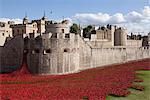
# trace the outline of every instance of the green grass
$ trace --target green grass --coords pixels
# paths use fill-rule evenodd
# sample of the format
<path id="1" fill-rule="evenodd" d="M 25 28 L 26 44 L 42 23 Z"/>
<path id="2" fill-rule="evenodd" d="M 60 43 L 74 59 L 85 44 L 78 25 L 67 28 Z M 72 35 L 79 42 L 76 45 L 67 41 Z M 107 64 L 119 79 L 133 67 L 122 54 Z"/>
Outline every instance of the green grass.
<path id="1" fill-rule="evenodd" d="M 135 84 L 139 84 L 143 86 L 144 86 L 144 91 L 140 91 L 133 89 L 127 89 L 132 92 L 131 93 L 129 96 L 125 97 L 120 97 L 108 96 L 107 95 L 106 100 L 150 100 L 150 71 L 138 71 L 136 72 L 138 77 L 144 80 L 144 82 L 140 82 Z"/>

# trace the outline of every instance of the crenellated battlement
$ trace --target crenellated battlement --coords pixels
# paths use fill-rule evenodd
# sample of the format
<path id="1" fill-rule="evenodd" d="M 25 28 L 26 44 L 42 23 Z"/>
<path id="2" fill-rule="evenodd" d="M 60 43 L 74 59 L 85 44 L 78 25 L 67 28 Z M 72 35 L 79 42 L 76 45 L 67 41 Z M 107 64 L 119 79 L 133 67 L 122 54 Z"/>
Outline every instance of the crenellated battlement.
<path id="1" fill-rule="evenodd" d="M 127 39 L 127 30 L 123 28 L 111 25 L 102 26 L 97 29 L 92 28 L 87 34 L 91 37 L 90 38 L 86 38 L 82 36 L 82 31 L 81 34 L 75 33 L 70 33 L 70 28 L 68 24 L 69 22 L 66 20 L 57 23 L 52 21 L 49 21 L 44 18 L 37 20 L 33 20 L 30 22 L 27 17 L 25 17 L 22 24 L 17 24 L 11 25 L 13 36 L 8 36 L 9 38 L 0 49 L 0 68 L 5 72 L 10 72 L 20 67 L 23 57 L 23 52 L 26 51 L 28 52 L 27 57 L 27 62 L 28 68 L 32 74 L 62 74 L 78 72 L 78 71 L 86 69 L 119 63 L 129 62 L 128 61 L 150 58 L 150 49 L 149 44 L 143 45 L 144 44 L 141 40 Z M 149 36 L 145 36 L 143 39 L 147 40 Z M 6 34 L 1 34 L 4 35 Z"/>

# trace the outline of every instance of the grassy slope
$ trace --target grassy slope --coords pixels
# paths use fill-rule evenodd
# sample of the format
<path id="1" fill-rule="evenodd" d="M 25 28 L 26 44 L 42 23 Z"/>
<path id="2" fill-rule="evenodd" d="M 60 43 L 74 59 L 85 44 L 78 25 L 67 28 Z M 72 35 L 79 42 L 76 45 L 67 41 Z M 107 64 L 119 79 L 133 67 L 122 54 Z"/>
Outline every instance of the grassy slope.
<path id="1" fill-rule="evenodd" d="M 138 72 L 137 76 L 142 79 L 144 80 L 144 82 L 138 83 L 136 84 L 139 84 L 143 86 L 144 86 L 145 90 L 144 91 L 140 91 L 132 89 L 128 89 L 132 92 L 131 93 L 129 96 L 125 97 L 121 97 L 107 96 L 106 100 L 150 100 L 150 71 L 138 71 L 137 74 Z"/>

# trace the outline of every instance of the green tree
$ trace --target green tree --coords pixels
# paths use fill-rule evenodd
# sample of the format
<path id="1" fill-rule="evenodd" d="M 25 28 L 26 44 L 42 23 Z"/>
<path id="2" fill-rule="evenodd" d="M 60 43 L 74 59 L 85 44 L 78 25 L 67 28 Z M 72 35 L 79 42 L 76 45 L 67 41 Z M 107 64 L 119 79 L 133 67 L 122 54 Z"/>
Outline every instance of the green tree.
<path id="1" fill-rule="evenodd" d="M 88 38 L 86 37 L 90 38 L 90 32 L 92 28 L 92 25 L 89 25 L 83 29 L 83 37 L 85 37 Z"/>
<path id="2" fill-rule="evenodd" d="M 70 28 L 70 32 L 73 33 L 78 33 L 79 28 L 77 24 L 74 23 Z"/>

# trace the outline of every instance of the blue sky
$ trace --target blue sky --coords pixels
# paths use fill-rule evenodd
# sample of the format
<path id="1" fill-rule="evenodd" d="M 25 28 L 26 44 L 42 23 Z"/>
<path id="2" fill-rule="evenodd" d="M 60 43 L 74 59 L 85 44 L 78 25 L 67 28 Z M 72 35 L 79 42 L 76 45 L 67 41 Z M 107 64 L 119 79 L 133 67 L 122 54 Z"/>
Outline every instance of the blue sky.
<path id="1" fill-rule="evenodd" d="M 126 28 L 131 32 L 143 32 L 147 33 L 150 32 L 150 0 L 0 0 L 0 21 L 4 21 L 5 22 L 9 20 L 15 21 L 16 23 L 19 22 L 21 23 L 25 15 L 25 12 L 27 12 L 27 15 L 30 20 L 34 19 L 38 19 L 42 17 L 43 17 L 44 12 L 44 10 L 48 19 L 57 20 L 63 19 L 63 16 L 69 19 L 71 23 L 76 22 L 74 23 L 79 23 L 83 26 L 91 24 L 93 25 L 97 25 L 99 26 L 109 24 L 113 24 L 125 27 Z M 51 15 L 51 11 L 53 12 Z"/>
<path id="2" fill-rule="evenodd" d="M 143 7 L 148 5 L 148 0 L 0 0 L 0 7 L 1 11 L 0 16 L 2 18 L 23 18 L 25 14 L 26 11 L 27 13 L 29 18 L 34 19 L 43 16 L 43 11 L 45 10 L 47 17 L 53 19 L 62 18 L 62 16 L 69 17 L 73 16 L 77 13 L 95 13 L 99 12 L 113 14 L 118 12 L 122 13 L 126 13 L 132 11 L 132 10 L 137 11 L 142 9 Z M 50 14 L 51 11 L 53 11 L 53 14 Z"/>

